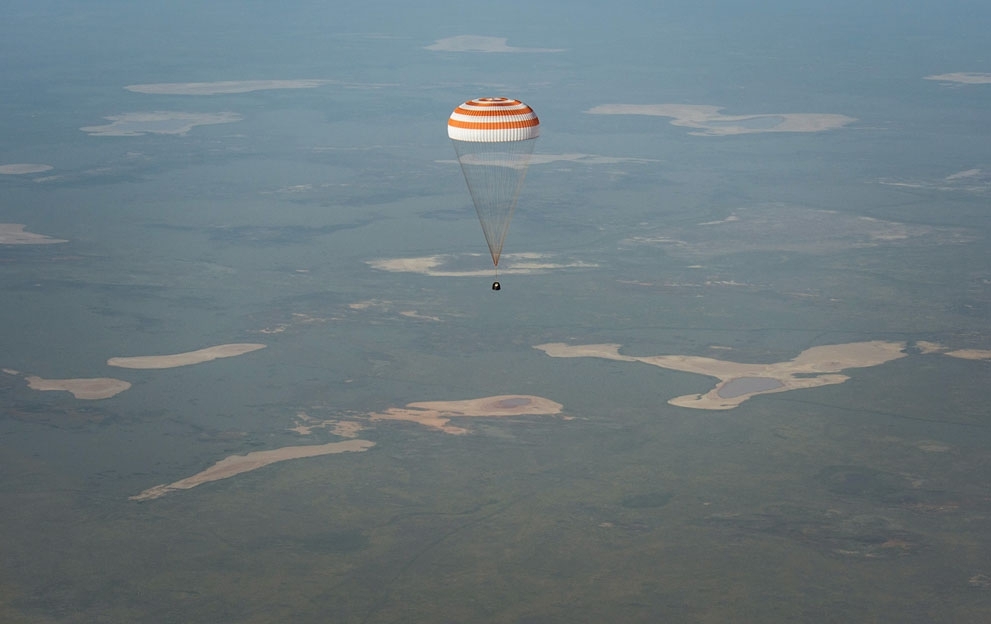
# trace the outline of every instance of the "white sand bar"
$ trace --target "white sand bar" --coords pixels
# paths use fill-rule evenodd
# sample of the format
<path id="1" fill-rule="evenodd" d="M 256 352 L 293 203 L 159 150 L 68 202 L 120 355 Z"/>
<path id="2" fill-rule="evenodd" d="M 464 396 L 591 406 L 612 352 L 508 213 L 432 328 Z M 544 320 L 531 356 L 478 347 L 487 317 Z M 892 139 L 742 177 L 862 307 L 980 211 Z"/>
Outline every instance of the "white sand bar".
<path id="1" fill-rule="evenodd" d="M 807 349 L 790 361 L 767 364 L 741 363 L 705 357 L 673 355 L 663 356 L 630 356 L 619 354 L 619 344 L 568 345 L 564 343 L 551 343 L 534 346 L 552 357 L 593 357 L 630 362 L 640 362 L 668 369 L 710 376 L 721 380 L 706 394 L 687 395 L 669 399 L 668 404 L 699 409 L 723 410 L 734 408 L 752 396 L 841 383 L 850 378 L 838 373 L 849 368 L 871 367 L 906 356 L 904 342 L 871 341 L 867 342 L 818 346 Z M 762 379 L 760 385 L 753 385 L 750 392 L 736 392 L 742 388 L 741 381 L 748 379 Z M 719 394 L 728 385 L 728 392 Z"/>
<path id="2" fill-rule="evenodd" d="M 108 365 L 117 367 L 135 369 L 164 369 L 196 364 L 218 359 L 237 356 L 264 348 L 267 345 L 256 343 L 235 343 L 215 346 L 189 352 L 168 355 L 124 357 L 114 357 L 107 360 Z"/>
<path id="3" fill-rule="evenodd" d="M 157 485 L 129 498 L 138 501 L 158 498 L 173 491 L 190 489 L 201 484 L 224 479 L 280 462 L 297 459 L 348 452 L 364 452 L 376 444 L 371 441 L 354 439 L 320 445 L 295 446 L 230 456 L 218 462 L 206 470 L 170 484 Z"/>

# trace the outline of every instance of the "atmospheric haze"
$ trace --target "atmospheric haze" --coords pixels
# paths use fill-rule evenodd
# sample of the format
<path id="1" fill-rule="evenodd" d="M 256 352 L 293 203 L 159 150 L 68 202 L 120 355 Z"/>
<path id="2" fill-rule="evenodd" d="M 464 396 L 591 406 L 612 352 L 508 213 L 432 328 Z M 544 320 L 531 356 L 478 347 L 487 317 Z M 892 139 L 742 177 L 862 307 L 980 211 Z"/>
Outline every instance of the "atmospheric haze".
<path id="1" fill-rule="evenodd" d="M 927 622 L 991 622 L 991 60 L 988 53 L 991 7 L 978 3 L 787 3 L 505 2 L 491 5 L 438 2 L 153 3 L 8 1 L 0 21 L 0 287 L 0 621 L 49 623 L 386 622 Z M 540 128 L 506 235 L 489 249 L 447 128 L 454 108 L 476 98 L 511 98 L 532 107 Z M 498 155 L 467 155 L 471 168 L 501 163 Z"/>

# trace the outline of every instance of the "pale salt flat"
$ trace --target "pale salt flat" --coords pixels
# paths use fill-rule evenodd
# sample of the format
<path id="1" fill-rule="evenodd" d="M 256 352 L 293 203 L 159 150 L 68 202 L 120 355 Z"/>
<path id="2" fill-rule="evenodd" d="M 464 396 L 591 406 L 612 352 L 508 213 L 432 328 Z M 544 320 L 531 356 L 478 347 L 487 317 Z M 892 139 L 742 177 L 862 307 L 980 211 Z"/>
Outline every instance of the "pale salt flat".
<path id="1" fill-rule="evenodd" d="M 437 40 L 432 44 L 424 47 L 428 50 L 446 52 L 474 52 L 497 53 L 535 53 L 562 52 L 564 49 L 518 47 L 506 45 L 507 38 L 501 37 L 470 35 L 458 35 Z"/>
<path id="2" fill-rule="evenodd" d="M 210 482 L 225 479 L 276 463 L 296 459 L 350 452 L 363 452 L 373 447 L 375 442 L 357 439 L 348 440 L 320 445 L 294 446 L 230 456 L 218 462 L 204 471 L 172 483 L 153 486 L 130 498 L 139 501 L 155 499 L 177 490 L 186 490 Z"/>
<path id="3" fill-rule="evenodd" d="M 194 351 L 175 354 L 125 357 L 114 357 L 107 360 L 108 365 L 117 367 L 133 369 L 163 369 L 196 364 L 210 361 L 221 358 L 234 357 L 265 348 L 267 345 L 256 343 L 234 343 L 209 347 Z"/>
<path id="4" fill-rule="evenodd" d="M 146 134 L 184 135 L 197 126 L 230 123 L 242 120 L 242 116 L 234 112 L 198 113 L 156 111 L 144 113 L 128 113 L 104 117 L 113 123 L 103 125 L 81 127 L 80 130 L 92 136 L 138 136 Z"/>
<path id="5" fill-rule="evenodd" d="M 459 263 L 458 257 L 451 255 L 435 255 L 423 257 L 409 258 L 378 259 L 366 261 L 369 266 L 379 270 L 394 272 L 416 273 L 429 276 L 442 277 L 468 277 L 492 275 L 494 271 L 492 267 L 477 269 L 444 268 Z M 561 261 L 557 262 L 541 261 L 544 255 L 531 253 L 521 253 L 517 254 L 503 254 L 498 271 L 499 275 L 512 275 L 540 273 L 557 270 L 589 268 L 597 265 L 580 261 Z"/>
<path id="6" fill-rule="evenodd" d="M 948 351 L 944 355 L 957 358 L 973 360 L 991 360 L 991 350 L 969 349 L 962 349 L 958 350 Z"/>
<path id="7" fill-rule="evenodd" d="M 145 94 L 168 95 L 201 95 L 234 94 L 266 90 L 299 89 L 311 89 L 329 84 L 333 81 L 320 79 L 299 79 L 295 80 L 250 80 L 228 81 L 172 83 L 159 83 L 130 85 L 123 87 L 128 91 Z"/>
<path id="8" fill-rule="evenodd" d="M 391 408 L 381 413 L 376 413 L 369 416 L 370 421 L 385 420 L 397 420 L 414 422 L 452 435 L 463 435 L 470 431 L 466 428 L 449 424 L 451 419 L 457 417 L 499 417 L 529 415 L 550 415 L 559 414 L 563 408 L 561 404 L 543 397 L 528 395 L 501 395 L 476 399 L 449 401 L 416 402 L 408 404 L 405 408 Z"/>
<path id="9" fill-rule="evenodd" d="M 58 239 L 44 235 L 26 232 L 24 230 L 25 224 L 0 223 L 0 245 L 33 245 L 67 243 L 68 241 L 64 239 Z"/>
<path id="10" fill-rule="evenodd" d="M 42 391 L 63 391 L 71 393 L 76 399 L 93 400 L 110 398 L 130 388 L 131 384 L 127 381 L 111 378 L 48 379 L 44 379 L 37 376 L 29 376 L 25 378 L 31 389 Z"/>
<path id="11" fill-rule="evenodd" d="M 705 357 L 676 355 L 656 356 L 628 356 L 619 353 L 620 344 L 568 345 L 564 343 L 548 343 L 534 346 L 552 357 L 591 357 L 630 362 L 640 362 L 672 370 L 701 374 L 719 379 L 714 388 L 707 393 L 681 396 L 668 400 L 668 404 L 696 409 L 723 410 L 735 408 L 752 396 L 843 383 L 850 377 L 838 373 L 847 369 L 876 366 L 906 356 L 904 342 L 869 341 L 865 342 L 818 346 L 807 349 L 789 361 L 767 364 L 741 363 Z M 742 388 L 736 382 L 743 379 L 762 379 L 743 392 L 735 393 Z M 732 396 L 724 396 L 720 391 L 729 386 Z"/>
<path id="12" fill-rule="evenodd" d="M 0 165 L 0 174 L 5 175 L 20 175 L 44 172 L 53 169 L 52 165 L 43 164 L 21 163 Z"/>
<path id="13" fill-rule="evenodd" d="M 528 166 L 558 163 L 572 163 L 586 165 L 612 165 L 628 163 L 637 164 L 656 162 L 658 160 L 629 157 L 620 157 L 581 153 L 546 154 L 536 153 L 531 155 L 526 164 Z M 500 160 L 498 156 L 490 157 L 486 161 L 486 155 L 469 155 L 462 156 L 462 161 L 471 164 L 487 164 L 495 166 L 507 166 L 505 159 Z M 445 164 L 459 164 L 459 160 L 451 159 L 442 159 L 434 162 Z"/>
<path id="14" fill-rule="evenodd" d="M 971 72 L 954 72 L 950 73 L 930 75 L 925 77 L 926 80 L 932 80 L 941 82 L 962 84 L 966 85 L 983 84 L 991 84 L 991 73 Z"/>
<path id="15" fill-rule="evenodd" d="M 671 125 L 693 128 L 699 130 L 688 134 L 703 136 L 718 136 L 776 132 L 818 132 L 837 129 L 853 123 L 857 119 L 841 114 L 819 113 L 768 113 L 741 115 L 726 115 L 721 113 L 722 108 L 710 105 L 664 104 L 607 104 L 593 107 L 584 112 L 591 114 L 608 115 L 636 115 L 655 116 L 671 118 Z"/>

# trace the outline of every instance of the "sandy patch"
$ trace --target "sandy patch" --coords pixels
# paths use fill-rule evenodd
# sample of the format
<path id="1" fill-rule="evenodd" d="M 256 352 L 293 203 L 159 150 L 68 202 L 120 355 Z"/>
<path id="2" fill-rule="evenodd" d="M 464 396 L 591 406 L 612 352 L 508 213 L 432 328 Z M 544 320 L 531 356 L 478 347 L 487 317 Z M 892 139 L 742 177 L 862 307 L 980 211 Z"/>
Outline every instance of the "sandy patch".
<path id="1" fill-rule="evenodd" d="M 490 276 L 493 271 L 492 266 L 476 269 L 458 269 L 450 265 L 465 264 L 466 257 L 451 255 L 435 255 L 426 257 L 370 260 L 365 262 L 375 269 L 392 272 L 417 273 L 430 276 L 449 277 Z M 594 267 L 598 265 L 578 261 L 558 262 L 548 262 L 545 255 L 532 253 L 502 254 L 498 271 L 500 275 L 531 274 L 556 270 Z M 481 258 L 483 254 L 468 254 L 467 259 Z"/>
<path id="2" fill-rule="evenodd" d="M 159 112 L 129 113 L 104 117 L 112 123 L 106 125 L 81 127 L 80 130 L 92 136 L 137 136 L 150 133 L 155 134 L 184 135 L 196 126 L 229 123 L 242 120 L 241 115 L 230 112 L 209 113 Z"/>
<path id="3" fill-rule="evenodd" d="M 952 357 L 971 360 L 987 360 L 991 359 L 991 350 L 967 349 L 961 349 L 952 351 L 945 352 L 945 355 Z"/>
<path id="4" fill-rule="evenodd" d="M 543 53 L 565 51 L 561 49 L 515 47 L 506 45 L 507 38 L 470 35 L 460 35 L 436 40 L 432 45 L 424 46 L 426 50 L 448 52 L 470 52 L 503 53 L 538 52 Z"/>
<path id="5" fill-rule="evenodd" d="M 704 357 L 675 355 L 638 357 L 619 354 L 619 344 L 568 345 L 564 343 L 551 343 L 534 346 L 552 357 L 595 357 L 620 361 L 645 363 L 672 370 L 701 374 L 719 379 L 714 388 L 704 395 L 686 395 L 671 399 L 667 402 L 675 406 L 717 410 L 732 409 L 753 396 L 841 383 L 850 378 L 839 373 L 846 369 L 874 366 L 906 356 L 904 352 L 905 342 L 870 341 L 857 343 L 818 346 L 805 350 L 792 360 L 769 364 L 749 364 Z M 770 388 L 769 384 L 757 386 L 755 391 L 728 396 L 721 395 L 719 391 L 729 384 L 736 388 L 742 387 L 739 380 L 749 378 L 771 379 L 781 384 Z"/>
<path id="6" fill-rule="evenodd" d="M 965 72 L 952 72 L 954 73 L 939 74 L 927 76 L 923 79 L 932 80 L 949 83 L 964 84 L 968 85 L 977 84 L 991 84 L 991 73 Z"/>
<path id="7" fill-rule="evenodd" d="M 740 221 L 740 217 L 735 214 L 732 214 L 727 217 L 723 219 L 698 223 L 697 225 L 702 226 L 707 226 L 718 225 L 737 222 Z"/>
<path id="8" fill-rule="evenodd" d="M 76 399 L 93 400 L 110 398 L 130 388 L 131 384 L 127 381 L 111 378 L 50 379 L 46 379 L 36 376 L 29 376 L 25 378 L 31 389 L 42 391 L 63 391 L 70 392 Z"/>
<path id="9" fill-rule="evenodd" d="M 331 80 L 311 79 L 300 79 L 298 80 L 252 80 L 230 81 L 144 84 L 124 86 L 126 90 L 137 93 L 163 95 L 202 95 L 235 94 L 266 90 L 297 89 L 305 89 L 314 88 L 330 84 Z"/>
<path id="10" fill-rule="evenodd" d="M 285 322 L 278 323 L 270 327 L 266 327 L 255 331 L 262 334 L 278 334 L 283 333 L 295 327 L 300 326 L 325 323 L 340 319 L 336 317 L 318 317 L 302 313 L 292 313 L 289 320 Z"/>
<path id="11" fill-rule="evenodd" d="M 25 232 L 23 224 L 0 223 L 0 245 L 27 245 L 48 244 L 67 243 L 67 240 L 54 238 L 44 235 Z"/>
<path id="12" fill-rule="evenodd" d="M 403 311 L 400 311 L 398 315 L 408 318 L 419 320 L 424 320 L 436 322 L 442 322 L 442 319 L 436 316 L 422 314 L 415 310 L 407 310 Z"/>
<path id="13" fill-rule="evenodd" d="M 991 360 L 991 350 L 981 349 L 960 349 L 950 350 L 945 346 L 939 343 L 927 341 L 916 341 L 913 345 L 921 354 L 939 354 L 962 359 L 973 360 Z"/>
<path id="14" fill-rule="evenodd" d="M 296 424 L 288 429 L 302 435 L 311 435 L 315 429 L 328 429 L 333 435 L 344 438 L 356 438 L 366 427 L 361 423 L 356 421 L 340 420 L 335 419 L 325 420 L 318 419 L 311 416 L 304 411 L 299 411 L 296 416 Z"/>
<path id="15" fill-rule="evenodd" d="M 640 164 L 660 161 L 652 159 L 647 159 L 628 157 L 618 157 L 579 153 L 564 153 L 562 154 L 532 154 L 527 162 L 528 166 L 563 162 L 587 165 L 612 165 L 629 163 Z M 447 159 L 434 161 L 443 164 L 460 164 L 461 161 L 454 159 Z"/>
<path id="16" fill-rule="evenodd" d="M 460 435 L 468 433 L 468 429 L 448 424 L 451 419 L 457 417 L 498 417 L 528 415 L 552 415 L 561 413 L 563 406 L 549 399 L 530 395 L 501 395 L 477 399 L 453 401 L 418 402 L 409 404 L 404 408 L 391 408 L 382 413 L 376 413 L 369 416 L 370 420 L 399 420 L 413 422 L 451 434 Z"/>
<path id="17" fill-rule="evenodd" d="M 332 434 L 344 438 L 357 438 L 360 432 L 364 430 L 365 426 L 361 423 L 354 421 L 344 421 L 339 420 L 335 421 L 326 421 L 326 424 Z"/>
<path id="18" fill-rule="evenodd" d="M 953 448 L 948 444 L 939 441 L 923 440 L 925 441 L 920 441 L 915 444 L 916 447 L 921 450 L 928 453 L 944 453 L 949 451 Z"/>
<path id="19" fill-rule="evenodd" d="M 887 246 L 926 246 L 969 243 L 977 240 L 975 233 L 965 228 L 903 223 L 783 203 L 771 203 L 738 208 L 724 218 L 698 223 L 668 224 L 664 227 L 651 223 L 643 223 L 632 236 L 622 240 L 623 245 L 657 245 L 673 256 L 689 260 L 722 256 L 734 253 L 764 251 L 792 251 L 804 254 L 836 253 L 843 250 Z"/>
<path id="20" fill-rule="evenodd" d="M 267 347 L 263 344 L 251 343 L 235 343 L 215 346 L 189 352 L 168 355 L 123 357 L 114 357 L 107 360 L 107 364 L 111 366 L 134 369 L 164 369 L 201 363 L 217 359 L 237 356 Z"/>
<path id="21" fill-rule="evenodd" d="M 19 175 L 44 172 L 53 169 L 52 166 L 45 164 L 39 164 L 21 163 L 19 164 L 14 164 L 0 165 L 0 174 L 5 175 Z"/>
<path id="22" fill-rule="evenodd" d="M 855 118 L 837 114 L 797 113 L 758 114 L 744 115 L 723 115 L 720 107 L 708 105 L 662 104 L 637 105 L 633 104 L 608 104 L 594 107 L 584 112 L 591 114 L 616 115 L 639 115 L 656 116 L 672 118 L 671 125 L 693 128 L 699 130 L 688 134 L 703 136 L 718 136 L 774 132 L 818 132 L 840 128 L 854 122 Z"/>
<path id="23" fill-rule="evenodd" d="M 228 478 L 276 463 L 296 459 L 348 452 L 363 452 L 374 446 L 374 442 L 363 440 L 348 440 L 320 445 L 295 446 L 263 451 L 251 452 L 245 455 L 235 455 L 227 457 L 202 472 L 170 484 L 157 485 L 129 498 L 138 501 L 158 498 L 173 491 L 189 489 L 205 483 Z"/>
<path id="24" fill-rule="evenodd" d="M 348 304 L 348 308 L 353 311 L 372 311 L 382 314 L 392 314 L 394 311 L 398 316 L 415 320 L 437 322 L 444 322 L 440 316 L 427 314 L 415 309 L 395 311 L 395 306 L 393 301 L 374 299 L 355 302 Z"/>
<path id="25" fill-rule="evenodd" d="M 530 165 L 538 165 L 562 162 L 566 162 L 587 165 L 611 165 L 631 163 L 638 164 L 656 162 L 660 162 L 654 159 L 648 159 L 629 157 L 619 157 L 580 153 L 564 153 L 560 154 L 532 154 L 530 160 Z"/>
<path id="26" fill-rule="evenodd" d="M 925 179 L 896 179 L 884 178 L 878 179 L 878 183 L 883 185 L 914 189 L 974 193 L 983 194 L 991 192 L 991 171 L 980 168 L 972 168 L 947 175 L 941 178 Z"/>
<path id="27" fill-rule="evenodd" d="M 390 308 L 393 302 L 386 300 L 372 299 L 347 304 L 349 309 L 359 311 L 372 309 L 383 310 Z"/>
<path id="28" fill-rule="evenodd" d="M 952 181 L 980 176 L 982 174 L 982 170 L 978 168 L 970 168 L 972 169 L 965 170 L 948 175 L 945 178 L 945 180 Z"/>

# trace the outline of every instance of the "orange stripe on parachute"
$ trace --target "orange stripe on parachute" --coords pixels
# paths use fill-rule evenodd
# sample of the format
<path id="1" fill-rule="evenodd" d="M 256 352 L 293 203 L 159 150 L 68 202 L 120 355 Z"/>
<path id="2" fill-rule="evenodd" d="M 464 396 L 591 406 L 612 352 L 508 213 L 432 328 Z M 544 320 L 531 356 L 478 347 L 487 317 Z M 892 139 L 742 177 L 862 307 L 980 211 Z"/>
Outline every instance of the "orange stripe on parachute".
<path id="1" fill-rule="evenodd" d="M 497 122 L 467 122 L 451 119 L 449 119 L 448 125 L 458 128 L 480 130 L 497 130 L 529 127 L 538 126 L 540 121 L 536 118 L 526 120 Z"/>
<path id="2" fill-rule="evenodd" d="M 468 105 L 489 106 L 511 106 L 521 104 L 523 103 L 518 100 L 512 100 L 505 98 L 478 98 L 464 103 Z"/>
<path id="3" fill-rule="evenodd" d="M 466 109 L 461 106 L 455 109 L 454 113 L 469 116 L 488 116 L 521 115 L 533 114 L 533 110 L 528 106 L 512 111 L 498 110 L 480 110 Z"/>

